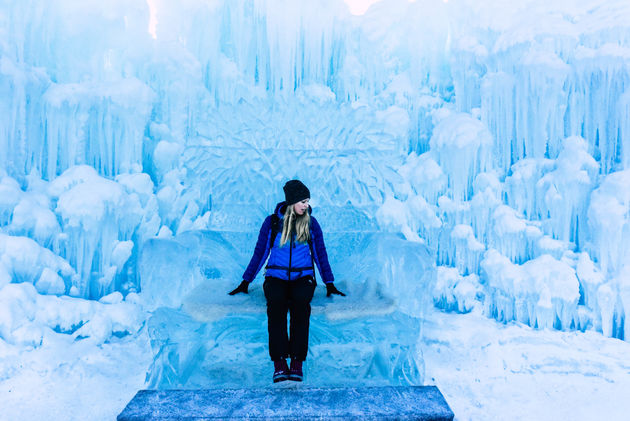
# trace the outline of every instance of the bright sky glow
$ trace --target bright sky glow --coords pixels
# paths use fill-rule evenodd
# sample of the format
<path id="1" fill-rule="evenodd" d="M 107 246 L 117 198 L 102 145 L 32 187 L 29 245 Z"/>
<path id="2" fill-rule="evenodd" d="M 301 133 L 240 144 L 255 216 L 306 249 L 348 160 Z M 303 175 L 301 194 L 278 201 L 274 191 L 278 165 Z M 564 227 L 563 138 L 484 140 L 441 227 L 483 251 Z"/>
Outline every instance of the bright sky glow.
<path id="1" fill-rule="evenodd" d="M 355 15 L 363 15 L 368 9 L 371 5 L 382 0 L 344 0 L 348 6 L 351 13 Z M 155 40 L 157 38 L 157 34 L 156 29 L 158 21 L 157 20 L 157 14 L 156 9 L 155 0 L 146 0 L 149 7 L 150 13 L 150 17 L 148 31 Z M 443 0 L 445 3 L 449 0 Z M 408 0 L 412 2 L 416 0 Z"/>
<path id="2" fill-rule="evenodd" d="M 363 15 L 368 9 L 371 5 L 382 0 L 344 0 L 348 6 L 351 13 L 355 15 Z M 411 3 L 417 0 L 407 0 Z M 442 0 L 447 4 L 448 0 Z"/>
<path id="3" fill-rule="evenodd" d="M 156 0 L 147 0 L 147 3 L 149 8 L 150 14 L 148 30 L 149 34 L 155 39 L 157 38 L 157 34 L 156 30 L 158 21 L 157 20 L 157 11 L 156 6 L 154 2 Z"/>
<path id="4" fill-rule="evenodd" d="M 362 15 L 366 12 L 370 5 L 376 3 L 381 0 L 344 0 L 348 6 L 352 14 L 357 15 Z"/>

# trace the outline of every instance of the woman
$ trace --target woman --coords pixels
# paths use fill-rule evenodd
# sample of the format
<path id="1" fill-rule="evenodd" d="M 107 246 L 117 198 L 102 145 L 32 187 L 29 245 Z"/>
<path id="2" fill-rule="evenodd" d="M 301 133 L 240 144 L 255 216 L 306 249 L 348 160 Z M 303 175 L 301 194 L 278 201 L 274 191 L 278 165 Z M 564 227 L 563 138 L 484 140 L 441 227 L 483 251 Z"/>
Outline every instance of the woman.
<path id="1" fill-rule="evenodd" d="M 244 274 L 242 283 L 228 294 L 247 293 L 248 287 L 269 257 L 265 270 L 265 280 L 263 287 L 267 303 L 269 342 L 269 352 L 274 365 L 273 382 L 288 380 L 303 381 L 302 363 L 306 359 L 308 348 L 309 321 L 311 309 L 310 305 L 316 284 L 314 266 L 316 262 L 327 289 L 327 297 L 332 294 L 345 295 L 334 286 L 334 277 L 329 264 L 321 229 L 316 219 L 310 215 L 313 209 L 309 206 L 310 190 L 300 180 L 290 180 L 284 185 L 285 201 L 277 204 L 274 213 L 266 218 L 261 228 L 252 258 Z M 290 327 L 287 333 L 287 313 L 290 313 Z M 291 358 L 290 369 L 285 360 Z"/>

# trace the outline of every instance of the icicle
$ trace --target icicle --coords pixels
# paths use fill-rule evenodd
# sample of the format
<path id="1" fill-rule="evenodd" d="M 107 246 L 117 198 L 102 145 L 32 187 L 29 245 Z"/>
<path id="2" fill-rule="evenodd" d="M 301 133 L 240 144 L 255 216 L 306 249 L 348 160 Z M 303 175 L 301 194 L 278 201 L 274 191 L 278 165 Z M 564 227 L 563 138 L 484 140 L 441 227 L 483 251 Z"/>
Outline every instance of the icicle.
<path id="1" fill-rule="evenodd" d="M 148 122 L 154 98 L 150 89 L 137 79 L 126 79 L 115 83 L 111 82 L 104 86 L 89 84 L 52 85 L 45 95 L 46 110 L 45 114 L 46 136 L 45 148 L 41 151 L 43 173 L 50 180 L 73 165 L 86 164 L 94 166 L 101 174 L 112 176 L 120 173 L 137 171 L 142 168 L 144 130 Z"/>
<path id="2" fill-rule="evenodd" d="M 592 193 L 589 207 L 587 212 L 593 250 L 592 254 L 599 263 L 602 271 L 605 275 L 614 274 L 627 262 L 630 255 L 630 170 L 625 170 L 607 175 Z"/>
<path id="3" fill-rule="evenodd" d="M 456 268 L 440 266 L 437 269 L 437 279 L 433 294 L 433 299 L 436 306 L 449 311 L 456 311 L 460 313 L 466 313 L 471 311 L 476 305 L 476 295 L 480 288 L 478 276 L 474 274 L 464 277 L 461 276 Z"/>
<path id="4" fill-rule="evenodd" d="M 453 240 L 451 249 L 454 250 L 454 255 L 451 261 L 455 264 L 460 272 L 464 274 L 478 273 L 479 269 L 479 263 L 483 252 L 486 247 L 475 238 L 472 227 L 468 225 L 459 224 L 454 226 L 450 235 Z"/>
<path id="5" fill-rule="evenodd" d="M 430 142 L 431 150 L 435 155 L 440 166 L 447 176 L 449 188 L 448 193 L 455 200 L 464 201 L 473 197 L 472 184 L 477 174 L 486 171 L 492 167 L 492 159 L 490 151 L 492 140 L 490 134 L 482 123 L 467 114 L 453 114 L 442 117 L 436 126 Z"/>
<path id="6" fill-rule="evenodd" d="M 624 127 L 627 116 L 616 112 L 623 109 L 623 100 L 622 95 L 630 84 L 630 73 L 627 67 L 627 61 L 630 56 L 630 50 L 613 44 L 605 44 L 596 48 L 580 46 L 576 49 L 574 60 L 570 63 L 574 69 L 567 82 L 568 98 L 567 120 L 568 126 L 568 135 L 578 135 L 586 139 L 588 143 L 588 152 L 600 161 L 600 170 L 604 174 L 620 169 L 619 158 L 623 152 L 620 148 L 620 142 L 619 135 L 625 136 Z"/>
<path id="7" fill-rule="evenodd" d="M 485 311 L 488 316 L 496 318 L 501 321 L 517 320 L 533 327 L 546 328 L 568 329 L 577 323 L 578 315 L 579 285 L 575 272 L 567 263 L 555 259 L 547 254 L 528 261 L 522 265 L 515 264 L 495 250 L 490 248 L 485 254 L 481 264 L 490 294 L 486 296 Z"/>
<path id="8" fill-rule="evenodd" d="M 538 213 L 543 219 L 549 216 L 550 220 L 551 233 L 554 238 L 579 244 L 579 232 L 584 238 L 587 227 L 582 225 L 586 222 L 587 199 L 597 180 L 598 166 L 597 162 L 586 152 L 587 146 L 586 142 L 581 137 L 569 137 L 563 141 L 563 148 L 555 162 L 554 169 L 541 177 L 536 184 L 537 194 L 537 204 L 540 209 Z"/>
<path id="9" fill-rule="evenodd" d="M 614 332 L 614 319 L 616 295 L 608 284 L 604 284 L 599 287 L 597 293 L 598 305 L 601 310 L 601 325 L 603 336 L 612 337 Z"/>
<path id="10" fill-rule="evenodd" d="M 125 277 L 118 279 L 126 262 L 136 254 L 135 241 L 142 242 L 149 236 L 155 235 L 161 223 L 156 217 L 157 209 L 157 200 L 153 194 L 153 185 L 146 174 L 135 174 L 120 176 L 117 182 L 100 177 L 93 168 L 86 166 L 74 166 L 50 183 L 48 192 L 56 202 L 56 213 L 60 216 L 64 237 L 60 244 L 61 252 L 80 275 L 75 284 L 76 294 L 86 298 L 99 298 L 112 292 L 119 286 L 116 281 L 136 281 Z"/>

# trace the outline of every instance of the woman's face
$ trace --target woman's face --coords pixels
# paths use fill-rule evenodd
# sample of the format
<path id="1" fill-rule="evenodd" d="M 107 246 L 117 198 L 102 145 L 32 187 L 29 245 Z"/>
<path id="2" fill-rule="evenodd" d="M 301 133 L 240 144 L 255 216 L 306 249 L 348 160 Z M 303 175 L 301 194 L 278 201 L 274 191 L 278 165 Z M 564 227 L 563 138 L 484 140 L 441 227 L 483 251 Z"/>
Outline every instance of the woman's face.
<path id="1" fill-rule="evenodd" d="M 309 204 L 309 200 L 308 198 L 294 204 L 294 210 L 297 215 L 302 216 L 308 209 Z"/>

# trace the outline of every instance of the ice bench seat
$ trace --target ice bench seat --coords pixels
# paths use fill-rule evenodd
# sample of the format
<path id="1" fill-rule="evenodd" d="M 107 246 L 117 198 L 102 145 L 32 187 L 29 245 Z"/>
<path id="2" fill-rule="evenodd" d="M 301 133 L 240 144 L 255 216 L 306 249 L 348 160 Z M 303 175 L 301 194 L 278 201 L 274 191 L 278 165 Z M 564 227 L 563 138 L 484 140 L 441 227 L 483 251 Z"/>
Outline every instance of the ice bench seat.
<path id="1" fill-rule="evenodd" d="M 208 231 L 182 233 L 172 240 L 154 239 L 146 244 L 141 257 L 142 295 L 153 310 L 147 324 L 154 360 L 148 372 L 145 388 L 161 390 L 183 389 L 192 390 L 222 388 L 263 388 L 269 385 L 274 366 L 269 358 L 266 307 L 262 279 L 255 280 L 247 294 L 227 295 L 237 284 L 256 240 L 240 234 Z M 430 291 L 435 277 L 435 259 L 423 246 L 386 233 L 340 233 L 327 236 L 327 243 L 339 259 L 334 265 L 337 286 L 348 295 L 328 297 L 320 279 L 312 303 L 308 357 L 305 364 L 305 387 L 361 387 L 422 385 L 424 372 L 421 337 L 423 307 L 432 304 Z M 239 250 L 246 250 L 247 256 L 239 256 Z"/>
<path id="2" fill-rule="evenodd" d="M 140 390 L 118 417 L 118 421 L 183 420 L 191 421 L 195 420 L 284 419 L 353 420 L 429 420 L 440 421 L 453 420 L 454 415 L 438 388 L 434 386 L 407 386 L 320 388 L 295 386 L 297 387 L 184 390 Z"/>

